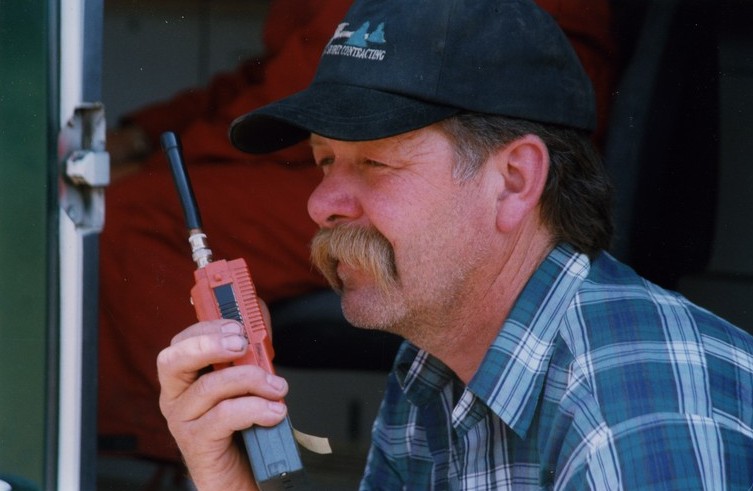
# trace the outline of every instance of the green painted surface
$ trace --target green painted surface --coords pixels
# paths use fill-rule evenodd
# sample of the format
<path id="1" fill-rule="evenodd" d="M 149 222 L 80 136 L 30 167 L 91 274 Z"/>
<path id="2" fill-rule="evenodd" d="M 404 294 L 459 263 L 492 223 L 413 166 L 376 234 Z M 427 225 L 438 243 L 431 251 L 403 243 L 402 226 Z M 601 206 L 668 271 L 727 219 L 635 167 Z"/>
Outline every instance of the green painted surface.
<path id="1" fill-rule="evenodd" d="M 45 465 L 47 357 L 48 291 L 48 211 L 54 208 L 49 205 L 48 104 L 48 47 L 47 2 L 43 0 L 0 0 L 0 474 L 14 474 L 31 481 L 42 489 L 45 478 Z"/>

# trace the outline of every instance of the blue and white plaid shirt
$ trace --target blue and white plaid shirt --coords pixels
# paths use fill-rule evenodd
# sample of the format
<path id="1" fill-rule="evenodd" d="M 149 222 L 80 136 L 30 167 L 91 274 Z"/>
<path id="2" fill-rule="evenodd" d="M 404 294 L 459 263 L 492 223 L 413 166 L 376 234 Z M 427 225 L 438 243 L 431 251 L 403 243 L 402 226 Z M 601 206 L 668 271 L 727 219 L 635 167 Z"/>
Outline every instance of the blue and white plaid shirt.
<path id="1" fill-rule="evenodd" d="M 753 338 L 678 295 L 649 283 L 605 253 L 592 262 L 562 245 L 553 250 L 528 283 L 473 379 L 466 387 L 442 362 L 406 342 L 398 355 L 373 432 L 373 442 L 361 490 L 487 490 L 504 489 L 630 490 L 639 489 L 686 490 L 749 490 L 753 484 Z"/>

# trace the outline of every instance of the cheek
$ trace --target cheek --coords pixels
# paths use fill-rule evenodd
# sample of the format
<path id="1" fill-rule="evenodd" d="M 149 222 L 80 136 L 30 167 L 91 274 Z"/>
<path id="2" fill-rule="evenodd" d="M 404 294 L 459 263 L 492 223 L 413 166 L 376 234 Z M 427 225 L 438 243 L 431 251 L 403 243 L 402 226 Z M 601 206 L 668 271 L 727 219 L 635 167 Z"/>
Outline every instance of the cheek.
<path id="1" fill-rule="evenodd" d="M 465 241 L 464 233 L 459 227 L 457 221 L 448 216 L 446 212 L 436 207 L 431 209 L 432 213 L 427 215 L 413 216 L 403 216 L 399 224 L 393 222 L 390 232 L 394 238 L 392 240 L 397 268 L 401 278 L 407 281 L 436 276 L 436 272 L 446 268 L 448 263 L 455 262 L 460 251 L 460 245 Z"/>
<path id="2" fill-rule="evenodd" d="M 413 181 L 393 180 L 388 187 L 374 186 L 372 200 L 368 202 L 370 221 L 393 244 L 398 270 L 402 277 L 414 268 L 426 272 L 452 261 L 462 261 L 462 256 L 475 247 L 483 245 L 477 241 L 489 241 L 488 234 L 494 229 L 496 200 L 490 191 L 476 181 L 459 184 L 451 180 L 442 181 L 440 186 L 435 182 L 422 182 L 420 187 Z"/>
<path id="3" fill-rule="evenodd" d="M 430 263 L 462 267 L 463 263 L 474 261 L 480 250 L 486 250 L 494 237 L 495 229 L 494 203 L 479 197 L 474 188 L 464 193 L 458 193 L 457 198 L 446 201 L 443 205 L 435 204 L 430 213 L 422 217 L 419 222 L 414 222 L 406 231 L 413 253 L 417 260 L 425 264 L 427 268 L 431 267 Z"/>

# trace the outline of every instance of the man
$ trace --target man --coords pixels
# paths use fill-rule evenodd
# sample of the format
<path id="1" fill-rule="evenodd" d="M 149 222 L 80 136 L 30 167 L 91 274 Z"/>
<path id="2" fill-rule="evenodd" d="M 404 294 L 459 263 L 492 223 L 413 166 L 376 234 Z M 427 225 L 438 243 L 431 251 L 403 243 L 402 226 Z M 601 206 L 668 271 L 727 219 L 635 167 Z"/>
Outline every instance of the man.
<path id="1" fill-rule="evenodd" d="M 397 357 L 374 429 L 371 449 L 361 489 L 750 489 L 753 475 L 753 339 L 726 322 L 643 279 L 605 253 L 612 231 L 609 210 L 610 189 L 589 139 L 595 112 L 590 84 L 565 38 L 550 18 L 527 0 L 472 2 L 457 0 L 393 1 L 357 0 L 325 49 L 315 80 L 305 91 L 242 117 L 231 128 L 231 139 L 238 148 L 255 153 L 275 150 L 310 137 L 315 159 L 325 176 L 308 201 L 309 213 L 321 229 L 312 244 L 312 260 L 341 293 L 344 312 L 353 325 L 396 332 L 407 339 Z M 254 424 L 271 425 L 284 418 L 285 381 L 253 367 L 234 367 L 198 377 L 201 367 L 238 358 L 247 347 L 238 325 L 221 321 L 190 326 L 160 354 L 161 407 L 199 489 L 255 489 L 245 459 L 232 442 L 232 432 Z"/>
<path id="2" fill-rule="evenodd" d="M 307 215 L 305 202 L 322 177 L 314 164 L 306 141 L 276 153 L 252 156 L 235 149 L 227 139 L 227 127 L 239 115 L 305 88 L 312 80 L 320 54 L 352 1 L 348 0 L 276 0 L 270 3 L 264 29 L 265 52 L 263 58 L 245 61 L 234 72 L 218 74 L 207 87 L 195 88 L 128 114 L 118 130 L 108 134 L 108 147 L 118 180 L 108 188 L 106 227 L 101 238 L 100 285 L 100 369 L 98 427 L 103 449 L 115 448 L 146 458 L 180 463 L 180 456 L 157 405 L 159 390 L 153 361 L 176 332 L 176 326 L 188 325 L 196 316 L 186 297 L 192 283 L 193 264 L 188 254 L 181 208 L 172 190 L 172 176 L 159 145 L 160 133 L 170 130 L 181 135 L 187 165 L 216 257 L 245 257 L 253 274 L 258 294 L 268 302 L 282 301 L 327 287 L 326 281 L 309 263 L 309 243 L 317 228 Z M 609 106 L 607 99 L 615 88 L 614 42 L 609 31 L 611 13 L 607 0 L 537 0 L 538 4 L 559 22 L 595 85 L 600 108 L 594 142 L 601 143 Z M 319 358 L 334 350 L 322 346 Z"/>

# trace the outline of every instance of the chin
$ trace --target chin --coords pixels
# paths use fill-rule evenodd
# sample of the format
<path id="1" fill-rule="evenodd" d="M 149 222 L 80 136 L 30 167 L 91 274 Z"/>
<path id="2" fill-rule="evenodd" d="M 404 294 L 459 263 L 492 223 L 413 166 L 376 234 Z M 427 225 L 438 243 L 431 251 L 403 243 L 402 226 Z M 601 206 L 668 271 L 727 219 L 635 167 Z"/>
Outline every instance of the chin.
<path id="1" fill-rule="evenodd" d="M 395 300 L 395 295 L 379 291 L 365 291 L 365 289 L 345 289 L 341 292 L 341 303 L 344 316 L 349 323 L 359 328 L 384 331 L 400 334 L 397 328 L 404 316 L 404 303 Z"/>

